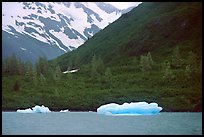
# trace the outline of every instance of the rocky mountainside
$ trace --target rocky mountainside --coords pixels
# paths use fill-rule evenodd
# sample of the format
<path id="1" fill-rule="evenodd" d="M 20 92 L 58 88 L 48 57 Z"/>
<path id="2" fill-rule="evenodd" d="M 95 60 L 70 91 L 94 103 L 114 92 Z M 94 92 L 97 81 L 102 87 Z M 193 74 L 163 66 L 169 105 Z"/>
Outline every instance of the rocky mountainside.
<path id="1" fill-rule="evenodd" d="M 183 55 L 187 57 L 187 53 L 191 50 L 198 55 L 199 59 L 201 59 L 202 52 L 201 45 L 202 33 L 201 4 L 197 2 L 193 3 L 183 2 L 170 2 L 166 3 L 160 2 L 144 2 L 129 12 L 123 15 L 117 20 L 95 35 L 76 50 L 72 52 L 70 52 L 58 57 L 57 60 L 62 69 L 66 69 L 69 62 L 75 62 L 77 56 L 78 61 L 81 65 L 86 64 L 91 62 L 93 55 L 100 57 L 108 64 L 112 65 L 119 64 L 122 60 L 126 60 L 133 57 L 138 57 L 151 51 L 157 59 L 161 61 L 166 59 L 171 56 L 170 52 L 177 46 L 179 47 Z"/>
<path id="2" fill-rule="evenodd" d="M 39 56 L 46 56 L 49 60 L 77 48 L 87 40 L 99 31 L 120 17 L 124 13 L 128 12 L 130 9 L 124 10 L 120 10 L 109 4 L 101 2 L 2 2 L 2 31 L 3 57 L 7 57 L 14 53 L 23 60 L 29 60 L 33 62 L 37 60 Z"/>

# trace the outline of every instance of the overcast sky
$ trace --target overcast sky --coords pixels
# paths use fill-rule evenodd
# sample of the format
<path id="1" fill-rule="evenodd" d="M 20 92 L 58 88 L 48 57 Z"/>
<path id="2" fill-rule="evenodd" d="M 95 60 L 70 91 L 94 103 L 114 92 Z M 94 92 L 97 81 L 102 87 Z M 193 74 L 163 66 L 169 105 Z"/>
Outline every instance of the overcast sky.
<path id="1" fill-rule="evenodd" d="M 132 6 L 136 6 L 140 4 L 141 3 L 143 2 L 106 2 L 104 3 L 108 3 L 114 6 L 119 9 L 123 9 L 128 8 Z"/>

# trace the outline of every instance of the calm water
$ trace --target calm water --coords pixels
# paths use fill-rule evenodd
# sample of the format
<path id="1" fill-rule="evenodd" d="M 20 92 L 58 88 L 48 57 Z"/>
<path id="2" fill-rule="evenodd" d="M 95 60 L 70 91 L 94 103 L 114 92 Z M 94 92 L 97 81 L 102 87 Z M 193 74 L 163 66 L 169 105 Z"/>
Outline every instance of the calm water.
<path id="1" fill-rule="evenodd" d="M 166 135 L 202 135 L 202 113 L 190 113 L 186 112 L 181 113 L 175 112 L 163 112 L 158 115 L 144 116 L 145 115 L 135 116 L 112 116 L 100 115 L 95 112 L 71 112 L 65 113 L 53 112 L 44 114 L 42 113 L 28 114 L 12 112 L 2 112 L 2 135 L 12 135 L 16 134 L 20 135 L 25 134 L 37 134 L 44 135 L 42 134 L 51 135 L 65 135 L 63 134 L 72 135 L 112 135 L 110 134 L 119 135 L 128 135 L 132 134 L 137 135 L 157 135 L 161 134 Z"/>

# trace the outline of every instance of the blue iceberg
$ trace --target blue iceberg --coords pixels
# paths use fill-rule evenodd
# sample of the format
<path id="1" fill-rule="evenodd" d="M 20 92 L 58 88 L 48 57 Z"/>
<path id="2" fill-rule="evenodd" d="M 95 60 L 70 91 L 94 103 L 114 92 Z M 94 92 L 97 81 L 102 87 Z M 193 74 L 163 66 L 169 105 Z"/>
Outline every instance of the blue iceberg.
<path id="1" fill-rule="evenodd" d="M 97 108 L 97 114 L 114 115 L 155 115 L 159 113 L 162 109 L 162 107 L 158 107 L 158 104 L 156 103 L 139 102 L 138 102 L 133 102 L 129 103 L 125 103 L 121 105 L 114 103 L 112 103 L 100 106 L 101 107 Z"/>
<path id="2" fill-rule="evenodd" d="M 17 112 L 22 113 L 46 113 L 51 112 L 47 106 L 46 108 L 43 104 L 42 106 L 37 105 L 31 109 L 30 108 L 23 110 L 18 109 Z"/>

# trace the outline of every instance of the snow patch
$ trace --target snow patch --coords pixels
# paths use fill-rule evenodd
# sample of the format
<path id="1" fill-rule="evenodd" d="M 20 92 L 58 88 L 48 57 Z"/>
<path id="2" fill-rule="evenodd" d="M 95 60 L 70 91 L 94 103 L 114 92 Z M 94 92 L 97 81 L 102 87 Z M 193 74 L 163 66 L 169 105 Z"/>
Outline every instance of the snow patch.
<path id="1" fill-rule="evenodd" d="M 53 34 L 55 37 L 60 38 L 61 42 L 67 47 L 69 48 L 69 46 L 75 47 L 76 48 L 84 43 L 84 40 L 82 39 L 78 36 L 77 35 L 78 39 L 71 39 L 64 33 L 60 31 L 61 32 L 56 32 L 53 30 L 48 31 Z M 62 30 L 65 28 L 61 29 Z"/>
<path id="2" fill-rule="evenodd" d="M 43 13 L 38 13 L 38 7 L 35 2 L 29 4 L 30 9 L 25 7 L 24 2 L 2 2 L 2 30 L 14 35 L 15 31 L 20 33 L 24 35 L 26 34 L 42 42 L 47 43 L 51 43 L 51 45 L 55 43 L 58 47 L 66 53 L 68 50 L 60 46 L 58 42 L 51 38 L 45 30 L 45 24 L 39 20 L 40 16 L 44 18 L 49 18 L 56 21 L 60 23 L 61 21 L 59 14 L 61 14 L 72 20 L 69 22 L 65 20 L 66 26 L 79 32 L 82 36 L 87 37 L 84 33 L 84 30 L 94 24 L 95 25 L 102 29 L 109 24 L 121 16 L 121 13 L 117 14 L 116 12 L 109 14 L 102 10 L 93 2 L 82 2 L 82 4 L 93 11 L 100 16 L 101 20 L 99 22 L 94 14 L 89 15 L 93 20 L 92 24 L 86 21 L 88 16 L 86 12 L 85 13 L 83 8 L 76 8 L 73 1 L 68 9 L 64 4 L 60 3 L 46 2 L 39 2 L 46 6 L 39 10 Z M 61 41 L 65 46 L 71 50 L 70 46 L 77 48 L 85 42 L 80 36 L 77 36 L 77 39 L 71 39 L 63 33 L 64 29 L 62 26 L 61 28 L 60 28 L 62 32 L 49 31 Z M 34 29 L 37 33 L 29 33 L 25 31 L 25 27 Z M 49 4 L 55 12 L 53 15 L 49 10 Z M 8 26 L 12 26 L 14 28 L 14 32 L 11 32 L 11 28 Z M 16 25 L 16 21 L 23 24 L 24 25 Z M 88 32 L 89 35 L 93 36 L 93 32 Z M 31 18 L 31 15 L 35 15 Z"/>
<path id="3" fill-rule="evenodd" d="M 42 42 L 46 43 L 50 44 L 49 43 L 46 38 L 43 38 L 45 37 L 38 35 L 40 34 L 34 33 L 32 31 L 31 35 L 32 34 L 36 37 L 32 37 Z"/>
<path id="4" fill-rule="evenodd" d="M 80 69 L 73 69 L 75 70 L 68 71 L 68 70 L 63 72 L 64 74 L 69 73 L 73 73 L 78 71 Z"/>

